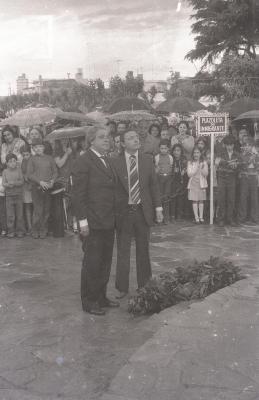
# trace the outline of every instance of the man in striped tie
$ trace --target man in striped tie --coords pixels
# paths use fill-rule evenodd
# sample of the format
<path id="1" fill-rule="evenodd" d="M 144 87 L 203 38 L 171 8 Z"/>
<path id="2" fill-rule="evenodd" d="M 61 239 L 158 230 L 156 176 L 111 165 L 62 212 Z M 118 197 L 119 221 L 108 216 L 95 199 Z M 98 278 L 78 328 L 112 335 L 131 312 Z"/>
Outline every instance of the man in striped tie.
<path id="1" fill-rule="evenodd" d="M 137 280 L 138 288 L 143 287 L 151 276 L 151 266 L 149 252 L 150 227 L 154 224 L 155 218 L 159 223 L 163 220 L 161 200 L 156 174 L 152 157 L 139 151 L 140 147 L 139 135 L 134 131 L 129 131 L 121 134 L 121 144 L 124 149 L 124 153 L 112 161 L 113 166 L 117 175 L 116 192 L 116 223 L 117 245 L 118 249 L 117 254 L 116 283 L 116 288 L 118 292 L 117 298 L 122 298 L 127 295 L 129 288 L 130 258 L 131 242 L 134 237 L 136 246 L 136 258 Z"/>

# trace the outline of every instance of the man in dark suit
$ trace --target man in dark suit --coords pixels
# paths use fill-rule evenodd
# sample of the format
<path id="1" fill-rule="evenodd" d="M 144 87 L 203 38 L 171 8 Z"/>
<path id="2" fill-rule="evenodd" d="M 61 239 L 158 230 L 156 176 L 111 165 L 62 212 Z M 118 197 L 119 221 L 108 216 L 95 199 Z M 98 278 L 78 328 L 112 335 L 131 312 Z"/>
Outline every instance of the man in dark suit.
<path id="1" fill-rule="evenodd" d="M 72 174 L 73 184 L 73 201 L 78 220 L 79 220 L 80 232 L 84 244 L 83 248 L 84 252 L 84 256 L 81 273 L 81 297 L 83 310 L 92 314 L 99 315 L 105 315 L 104 307 L 117 307 L 119 303 L 109 300 L 106 296 L 106 290 L 109 279 L 111 267 L 114 240 L 115 218 L 114 206 L 115 194 L 115 176 L 107 160 L 104 155 L 109 151 L 110 142 L 108 130 L 102 129 L 93 129 L 88 136 L 90 147 L 75 163 Z"/>
<path id="2" fill-rule="evenodd" d="M 138 288 L 143 287 L 151 276 L 151 267 L 149 251 L 150 226 L 153 225 L 155 216 L 158 222 L 162 222 L 163 218 L 159 188 L 152 157 L 146 154 L 139 153 L 140 143 L 138 134 L 134 131 L 129 131 L 121 135 L 121 144 L 124 149 L 123 154 L 111 161 L 117 176 L 116 191 L 116 227 L 118 251 L 117 256 L 116 283 L 116 288 L 118 292 L 117 298 L 124 298 L 128 292 L 129 286 L 130 258 L 131 239 L 134 237 L 136 244 L 136 258 L 137 278 Z"/>

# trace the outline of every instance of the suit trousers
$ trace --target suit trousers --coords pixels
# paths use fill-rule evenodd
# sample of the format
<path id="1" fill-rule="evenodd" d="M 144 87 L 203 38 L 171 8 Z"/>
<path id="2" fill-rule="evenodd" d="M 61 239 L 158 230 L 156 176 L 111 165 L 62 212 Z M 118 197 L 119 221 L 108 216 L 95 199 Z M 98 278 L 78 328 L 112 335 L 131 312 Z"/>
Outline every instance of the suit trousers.
<path id="1" fill-rule="evenodd" d="M 106 297 L 106 291 L 111 269 L 114 240 L 114 229 L 90 229 L 90 235 L 87 237 L 83 246 L 84 255 L 81 272 L 81 297 L 82 303 L 90 303 L 100 301 Z"/>
<path id="2" fill-rule="evenodd" d="M 238 212 L 238 218 L 240 222 L 245 222 L 249 214 L 250 220 L 256 222 L 258 218 L 257 216 L 258 210 L 257 186 L 257 175 L 248 175 L 246 176 L 241 176 L 240 181 L 240 192 Z M 248 206 L 248 200 L 250 201 Z"/>
<path id="3" fill-rule="evenodd" d="M 150 229 L 146 222 L 142 208 L 139 204 L 134 210 L 129 208 L 123 219 L 122 223 L 117 232 L 118 240 L 117 238 L 118 247 L 116 277 L 116 281 L 115 285 L 118 290 L 122 292 L 128 292 L 129 288 L 130 258 L 131 243 L 132 237 L 135 239 L 136 247 L 136 260 L 137 280 L 138 288 L 143 287 L 152 275 L 149 251 Z"/>
<path id="4" fill-rule="evenodd" d="M 218 182 L 218 207 L 219 205 L 218 214 L 218 221 L 220 221 L 224 222 L 226 220 L 229 224 L 232 220 L 233 222 L 234 212 L 235 203 L 236 187 L 236 179 L 233 175 L 228 177 L 219 177 Z"/>

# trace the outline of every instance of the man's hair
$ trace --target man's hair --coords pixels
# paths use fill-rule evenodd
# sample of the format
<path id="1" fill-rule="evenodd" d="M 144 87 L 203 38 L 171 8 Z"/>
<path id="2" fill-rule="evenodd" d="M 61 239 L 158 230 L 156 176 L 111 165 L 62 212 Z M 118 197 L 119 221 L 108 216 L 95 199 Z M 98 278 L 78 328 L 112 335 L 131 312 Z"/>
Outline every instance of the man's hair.
<path id="1" fill-rule="evenodd" d="M 17 162 L 17 156 L 16 155 L 12 153 L 8 153 L 6 157 L 6 163 L 8 163 L 11 159 L 15 159 Z"/>
<path id="2" fill-rule="evenodd" d="M 223 139 L 223 143 L 226 145 L 231 145 L 233 144 L 234 146 L 235 142 L 235 138 L 231 135 L 228 135 Z"/>
<path id="3" fill-rule="evenodd" d="M 169 149 L 170 147 L 170 141 L 167 139 L 162 139 L 159 144 L 159 147 L 163 145 L 168 147 Z"/>
<path id="4" fill-rule="evenodd" d="M 108 130 L 104 127 L 91 127 L 88 132 L 87 135 L 87 141 L 89 146 L 91 146 L 93 141 L 94 141 L 98 132 L 101 131 L 108 132 Z"/>

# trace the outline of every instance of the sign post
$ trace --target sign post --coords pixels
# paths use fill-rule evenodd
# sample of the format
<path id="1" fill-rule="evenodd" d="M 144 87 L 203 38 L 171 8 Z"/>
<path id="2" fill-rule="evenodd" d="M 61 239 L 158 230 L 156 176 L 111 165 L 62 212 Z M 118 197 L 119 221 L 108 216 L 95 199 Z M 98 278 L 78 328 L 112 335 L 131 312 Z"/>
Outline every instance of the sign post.
<path id="1" fill-rule="evenodd" d="M 197 135 L 202 136 L 210 136 L 211 141 L 210 156 L 210 225 L 213 225 L 214 215 L 214 167 L 215 169 L 214 162 L 214 157 L 215 159 L 214 153 L 215 135 L 220 136 L 224 136 L 228 134 L 228 113 L 222 114 L 198 114 L 196 117 L 196 121 Z"/>

